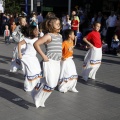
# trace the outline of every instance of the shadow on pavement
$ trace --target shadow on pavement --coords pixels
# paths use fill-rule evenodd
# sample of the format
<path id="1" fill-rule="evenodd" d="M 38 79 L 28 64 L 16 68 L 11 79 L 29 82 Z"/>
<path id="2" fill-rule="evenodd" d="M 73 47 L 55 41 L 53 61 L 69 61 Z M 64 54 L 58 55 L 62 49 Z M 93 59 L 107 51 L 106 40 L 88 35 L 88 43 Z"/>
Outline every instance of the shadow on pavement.
<path id="1" fill-rule="evenodd" d="M 8 90 L 1 87 L 0 88 L 0 97 L 1 97 L 19 106 L 25 109 L 28 109 L 30 105 L 31 106 L 35 106 L 34 105 L 33 103 L 29 103 L 29 102 L 23 99 L 17 95 Z M 29 105 L 29 106 L 28 107 L 28 105 Z"/>
<path id="2" fill-rule="evenodd" d="M 14 72 L 9 72 L 8 70 L 4 69 L 0 69 L 0 75 L 2 75 L 15 78 L 19 79 L 24 80 L 23 75 L 23 74 L 17 72 L 13 73 Z"/>
<path id="3" fill-rule="evenodd" d="M 89 79 L 88 81 L 84 81 L 81 77 L 80 75 L 78 78 L 78 82 L 83 84 L 86 85 L 96 87 L 107 90 L 107 91 L 112 92 L 118 94 L 120 94 L 120 88 L 107 84 L 102 82 Z"/>
<path id="4" fill-rule="evenodd" d="M 8 64 L 8 62 L 11 62 L 12 58 L 10 57 L 8 57 L 0 55 L 0 63 Z"/>
<path id="5" fill-rule="evenodd" d="M 23 85 L 24 87 L 23 83 L 16 81 L 15 81 L 11 79 L 10 79 L 0 76 L 0 82 L 17 88 L 23 89 Z"/>

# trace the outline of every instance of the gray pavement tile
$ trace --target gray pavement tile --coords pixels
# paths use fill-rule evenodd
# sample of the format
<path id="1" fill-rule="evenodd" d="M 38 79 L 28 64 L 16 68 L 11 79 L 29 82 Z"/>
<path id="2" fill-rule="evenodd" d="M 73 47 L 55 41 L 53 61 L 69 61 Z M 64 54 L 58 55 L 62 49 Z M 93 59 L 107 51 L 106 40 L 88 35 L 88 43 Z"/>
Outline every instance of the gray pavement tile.
<path id="1" fill-rule="evenodd" d="M 64 94 L 59 92 L 57 88 L 53 92 L 46 102 L 46 107 L 44 108 L 39 107 L 37 110 L 30 95 L 30 93 L 26 92 L 23 91 L 23 84 L 24 80 L 21 70 L 17 73 L 10 73 L 9 70 L 13 47 L 15 46 L 15 44 L 5 45 L 6 44 L 0 42 L 0 120 L 55 120 L 119 120 L 120 118 L 119 109 L 120 111 L 120 103 L 119 105 L 120 98 L 119 93 L 120 95 L 120 81 L 119 83 L 120 75 L 120 57 L 116 57 L 112 55 L 103 55 L 103 61 L 101 66 L 96 75 L 96 81 L 93 81 L 85 82 L 80 78 L 82 67 L 83 61 L 86 51 L 78 50 L 80 49 L 75 48 L 74 59 L 77 69 L 76 67 L 79 77 L 77 87 L 79 93 L 73 93 L 69 92 Z M 41 56 L 37 55 L 40 61 L 41 61 Z M 44 47 L 41 48 L 44 50 Z M 3 52 L 6 51 L 7 49 L 7 52 Z"/>

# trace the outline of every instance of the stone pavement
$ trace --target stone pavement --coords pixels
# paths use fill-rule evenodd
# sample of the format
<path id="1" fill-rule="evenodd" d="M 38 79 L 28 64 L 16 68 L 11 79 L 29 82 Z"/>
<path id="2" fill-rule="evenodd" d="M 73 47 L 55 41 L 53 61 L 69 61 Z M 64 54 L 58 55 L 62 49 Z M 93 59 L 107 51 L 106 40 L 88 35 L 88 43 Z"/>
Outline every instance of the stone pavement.
<path id="1" fill-rule="evenodd" d="M 84 82 L 80 77 L 84 55 L 85 55 L 86 51 L 79 50 L 79 48 L 75 48 L 74 53 L 74 59 L 79 77 L 77 85 L 77 89 L 80 93 L 73 93 L 69 92 L 64 94 L 65 93 L 62 93 L 58 92 L 57 87 L 53 92 L 46 102 L 46 107 L 44 108 L 40 108 L 36 109 L 34 105 L 31 97 L 29 93 L 23 91 L 23 81 L 24 81 L 22 73 L 20 71 L 17 73 L 10 73 L 9 71 L 12 53 L 13 47 L 16 45 L 12 43 L 9 45 L 4 44 L 3 38 L 1 36 L 0 39 L 0 120 L 120 120 L 120 57 L 111 55 L 103 55 L 103 59 L 102 64 L 96 75 L 96 81 L 94 81 Z M 38 56 L 40 60 L 41 60 L 41 56 Z"/>

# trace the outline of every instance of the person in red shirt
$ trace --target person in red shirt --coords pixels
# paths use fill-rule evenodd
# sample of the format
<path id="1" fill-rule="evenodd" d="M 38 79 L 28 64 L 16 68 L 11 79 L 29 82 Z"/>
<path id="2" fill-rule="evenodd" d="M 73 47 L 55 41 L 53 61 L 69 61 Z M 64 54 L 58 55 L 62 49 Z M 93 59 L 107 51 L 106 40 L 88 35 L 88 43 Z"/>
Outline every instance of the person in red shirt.
<path id="1" fill-rule="evenodd" d="M 10 45 L 10 31 L 8 25 L 6 25 L 5 28 L 4 33 L 5 43 L 9 43 Z"/>
<path id="2" fill-rule="evenodd" d="M 58 88 L 60 92 L 66 93 L 68 91 L 75 92 L 79 92 L 76 90 L 76 86 L 78 77 L 76 69 L 74 62 L 72 58 L 73 58 L 73 54 L 74 42 L 73 42 L 75 39 L 74 31 L 70 29 L 67 29 L 64 31 L 66 40 L 62 43 L 62 54 L 61 69 L 59 83 L 59 84 Z"/>
<path id="3" fill-rule="evenodd" d="M 75 18 L 78 17 L 74 15 L 73 20 L 71 22 L 71 28 L 74 32 L 75 36 L 77 36 L 77 32 L 79 25 L 79 23 L 77 19 Z"/>
<path id="4" fill-rule="evenodd" d="M 100 67 L 102 56 L 102 46 L 101 37 L 99 32 L 101 25 L 99 22 L 95 22 L 93 26 L 93 31 L 88 34 L 88 35 L 83 38 L 83 41 L 88 44 L 90 49 L 89 50 L 86 55 L 84 59 L 82 74 L 83 79 L 86 81 L 88 80 L 88 78 L 96 80 L 95 79 L 96 73 L 99 67 Z"/>

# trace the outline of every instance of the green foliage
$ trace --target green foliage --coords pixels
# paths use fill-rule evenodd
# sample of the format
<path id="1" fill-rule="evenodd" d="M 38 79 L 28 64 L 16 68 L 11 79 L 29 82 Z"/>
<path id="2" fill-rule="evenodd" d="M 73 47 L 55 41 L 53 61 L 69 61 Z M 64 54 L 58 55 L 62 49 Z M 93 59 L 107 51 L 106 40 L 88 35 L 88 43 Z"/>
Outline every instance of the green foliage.
<path id="1" fill-rule="evenodd" d="M 20 2 L 23 0 L 3 0 L 5 3 L 5 11 L 6 13 L 10 13 L 11 14 L 12 13 L 13 14 L 22 12 L 21 11 Z"/>

